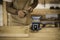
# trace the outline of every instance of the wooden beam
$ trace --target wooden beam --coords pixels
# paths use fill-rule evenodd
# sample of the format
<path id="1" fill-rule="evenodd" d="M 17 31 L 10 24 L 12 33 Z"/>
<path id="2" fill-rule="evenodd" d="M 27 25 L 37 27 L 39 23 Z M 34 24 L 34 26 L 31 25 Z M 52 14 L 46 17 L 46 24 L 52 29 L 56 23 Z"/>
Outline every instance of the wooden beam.
<path id="1" fill-rule="evenodd" d="M 3 25 L 6 26 L 7 26 L 7 14 L 6 7 L 6 3 L 7 2 L 3 1 Z"/>
<path id="2" fill-rule="evenodd" d="M 30 14 L 33 15 L 42 15 L 51 14 L 55 14 L 53 13 L 57 14 L 60 14 L 60 10 L 56 10 L 44 9 L 36 9 L 33 11 L 34 12 Z"/>
<path id="3" fill-rule="evenodd" d="M 0 37 L 28 37 L 30 35 L 26 34 L 0 34 Z"/>

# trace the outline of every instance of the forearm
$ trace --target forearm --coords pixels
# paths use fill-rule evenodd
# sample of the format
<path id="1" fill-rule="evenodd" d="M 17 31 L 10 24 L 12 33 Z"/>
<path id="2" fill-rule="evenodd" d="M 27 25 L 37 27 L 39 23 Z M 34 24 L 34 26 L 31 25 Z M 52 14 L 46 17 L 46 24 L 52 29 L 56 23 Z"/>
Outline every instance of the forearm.
<path id="1" fill-rule="evenodd" d="M 29 8 L 27 8 L 27 10 L 23 11 L 27 14 L 33 12 L 33 9 L 37 6 L 38 2 L 38 0 L 33 0 L 33 2 L 34 3 L 30 4 Z"/>
<path id="2" fill-rule="evenodd" d="M 17 11 L 14 7 L 13 9 L 12 3 L 10 3 L 6 2 L 7 5 L 6 6 L 7 13 L 8 12 L 12 14 L 17 15 Z"/>
<path id="3" fill-rule="evenodd" d="M 38 2 L 38 0 L 34 0 L 32 4 L 30 5 L 33 9 L 37 6 Z"/>
<path id="4" fill-rule="evenodd" d="M 12 14 L 17 15 L 17 10 L 14 9 L 10 7 L 6 9 L 7 11 L 8 12 Z"/>
<path id="5" fill-rule="evenodd" d="M 27 14 L 31 14 L 29 13 L 33 12 L 33 8 L 32 7 L 28 7 L 30 8 L 27 8 L 27 10 L 23 10 L 24 13 Z"/>

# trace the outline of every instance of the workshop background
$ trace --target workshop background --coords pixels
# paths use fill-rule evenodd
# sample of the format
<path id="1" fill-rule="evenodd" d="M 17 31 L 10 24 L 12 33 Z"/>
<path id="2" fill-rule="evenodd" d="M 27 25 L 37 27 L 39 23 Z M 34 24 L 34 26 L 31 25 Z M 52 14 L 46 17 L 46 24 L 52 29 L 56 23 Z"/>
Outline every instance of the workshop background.
<path id="1" fill-rule="evenodd" d="M 41 23 L 40 27 L 41 26 L 44 24 L 46 24 L 46 26 L 37 32 L 31 32 L 30 29 L 27 29 L 30 27 L 30 25 L 23 27 L 17 27 L 19 26 L 13 27 L 8 26 L 10 27 L 4 27 L 3 24 L 3 13 L 2 8 L 3 10 L 2 3 L 1 1 L 3 0 L 1 0 L 0 3 L 0 40 L 60 40 L 60 0 L 39 0 L 39 4 L 37 6 L 33 11 L 31 14 L 31 16 L 37 15 L 38 16 L 42 16 Z M 53 18 L 50 18 L 52 14 Z M 7 37 L 4 36 L 8 35 L 7 36 Z M 14 36 L 12 37 L 11 37 L 10 36 Z M 56 16 L 56 20 L 55 18 Z M 13 37 L 15 36 L 17 37 Z M 29 20 L 29 19 L 28 18 L 28 20 Z M 11 35 L 9 35 L 9 34 L 10 34 Z M 27 28 L 27 27 L 28 27 L 28 28 Z"/>

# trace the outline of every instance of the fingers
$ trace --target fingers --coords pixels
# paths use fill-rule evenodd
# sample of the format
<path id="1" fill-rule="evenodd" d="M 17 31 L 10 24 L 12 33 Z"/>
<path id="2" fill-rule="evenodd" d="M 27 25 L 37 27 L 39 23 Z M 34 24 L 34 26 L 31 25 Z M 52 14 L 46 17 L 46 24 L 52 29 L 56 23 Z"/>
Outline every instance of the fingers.
<path id="1" fill-rule="evenodd" d="M 18 10 L 18 16 L 22 18 L 23 18 L 25 14 L 24 13 L 24 12 L 20 10 L 19 12 Z"/>
<path id="2" fill-rule="evenodd" d="M 31 8 L 30 6 L 27 10 L 27 11 L 32 12 L 33 10 L 32 6 Z"/>

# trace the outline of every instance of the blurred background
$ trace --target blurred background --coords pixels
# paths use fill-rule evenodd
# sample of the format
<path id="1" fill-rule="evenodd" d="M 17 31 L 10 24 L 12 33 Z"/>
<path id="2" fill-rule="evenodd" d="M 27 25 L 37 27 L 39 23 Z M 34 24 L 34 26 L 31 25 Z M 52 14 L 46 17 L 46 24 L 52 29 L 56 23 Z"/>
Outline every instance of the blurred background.
<path id="1" fill-rule="evenodd" d="M 3 17 L 2 6 L 2 2 L 4 1 L 0 0 L 0 26 L 3 26 Z"/>

